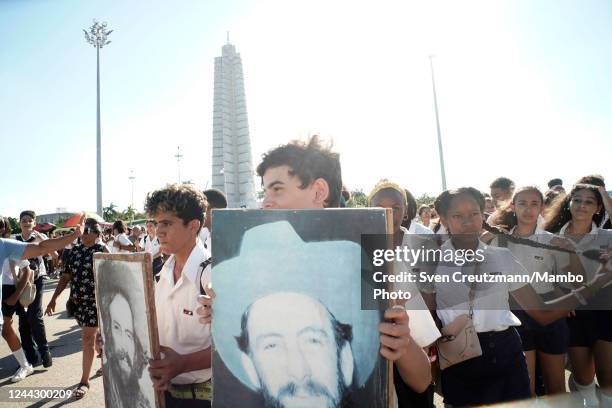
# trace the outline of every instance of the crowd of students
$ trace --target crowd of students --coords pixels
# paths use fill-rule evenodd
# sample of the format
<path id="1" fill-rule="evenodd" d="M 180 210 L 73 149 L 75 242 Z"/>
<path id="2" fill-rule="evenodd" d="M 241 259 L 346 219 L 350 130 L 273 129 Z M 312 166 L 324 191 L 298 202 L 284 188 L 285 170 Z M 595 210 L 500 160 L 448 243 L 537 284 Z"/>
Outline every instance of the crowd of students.
<path id="1" fill-rule="evenodd" d="M 433 407 L 434 382 L 448 406 L 466 406 L 493 403 L 566 392 L 565 373 L 567 355 L 572 375 L 569 386 L 575 392 L 575 401 L 586 406 L 612 407 L 612 312 L 608 306 L 612 288 L 610 215 L 612 204 L 601 176 L 583 177 L 566 193 L 559 179 L 552 179 L 545 194 L 533 186 L 516 187 L 510 179 L 502 177 L 493 181 L 487 194 L 469 186 L 443 192 L 431 203 L 418 207 L 410 192 L 390 180 L 381 180 L 367 197 L 370 206 L 392 209 L 394 246 L 436 245 L 443 249 L 482 250 L 488 262 L 464 265 L 471 274 L 519 275 L 543 269 L 555 274 L 572 273 L 585 278 L 582 284 L 571 285 L 493 282 L 483 291 L 472 284 L 435 283 L 408 287 L 415 295 L 401 308 L 388 308 L 380 326 L 380 355 L 394 363 L 394 403 L 400 407 Z M 149 193 L 144 208 L 151 218 L 143 231 L 135 227 L 129 235 L 124 222 L 118 221 L 105 233 L 94 219 L 83 220 L 74 232 L 64 237 L 45 240 L 34 232 L 35 214 L 27 211 L 20 214 L 21 241 L 0 240 L 0 262 L 4 263 L 2 309 L 4 316 L 3 335 L 20 366 L 12 380 L 18 381 L 28 376 L 39 355 L 45 368 L 51 365 L 42 316 L 42 285 L 34 258 L 74 245 L 64 258 L 63 274 L 45 312 L 50 315 L 55 311 L 57 298 L 70 282 L 73 314 L 82 330 L 83 373 L 75 395 L 79 398 L 86 396 L 94 355 L 104 347 L 98 332 L 92 262 L 92 253 L 148 251 L 153 256 L 156 280 L 155 301 L 162 357 L 149 363 L 149 373 L 156 389 L 164 391 L 167 407 L 208 407 L 212 396 L 211 343 L 210 326 L 216 294 L 211 290 L 211 210 L 225 208 L 228 203 L 220 190 L 199 191 L 192 186 L 174 184 Z M 294 141 L 267 152 L 257 168 L 264 192 L 263 209 L 320 209 L 347 206 L 351 198 L 343 189 L 339 155 L 315 136 L 306 141 Z M 447 365 L 440 373 L 435 351 L 441 342 L 453 341 L 445 329 L 467 315 L 481 353 Z M 37 298 L 26 310 L 15 301 L 31 273 L 36 274 Z M 442 264 L 421 266 L 440 276 L 452 274 L 456 269 Z M 21 342 L 12 329 L 12 315 L 19 314 Z M 5 238 L 9 238 L 8 222 L 0 223 Z M 12 270 L 21 275 L 15 280 L 8 279 Z M 487 295 L 474 296 L 479 289 Z"/>

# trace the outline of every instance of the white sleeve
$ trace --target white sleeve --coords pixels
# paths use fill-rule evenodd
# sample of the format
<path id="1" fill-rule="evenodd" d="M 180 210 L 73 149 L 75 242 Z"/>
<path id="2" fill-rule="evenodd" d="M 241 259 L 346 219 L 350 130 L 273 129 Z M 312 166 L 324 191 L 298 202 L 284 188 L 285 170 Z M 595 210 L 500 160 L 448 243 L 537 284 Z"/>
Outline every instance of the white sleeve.
<path id="1" fill-rule="evenodd" d="M 132 242 L 128 239 L 126 235 L 120 235 L 117 237 L 120 244 L 123 245 L 127 246 L 132 245 Z"/>
<path id="2" fill-rule="evenodd" d="M 510 275 L 523 276 L 530 275 L 528 271 L 524 267 L 514 256 L 508 249 L 507 257 L 508 255 L 509 257 L 508 261 L 503 263 L 504 265 L 508 265 L 507 273 L 505 272 L 506 275 Z M 508 284 L 508 291 L 511 292 L 515 291 L 528 284 L 529 283 L 518 280 L 520 281 L 510 282 Z"/>

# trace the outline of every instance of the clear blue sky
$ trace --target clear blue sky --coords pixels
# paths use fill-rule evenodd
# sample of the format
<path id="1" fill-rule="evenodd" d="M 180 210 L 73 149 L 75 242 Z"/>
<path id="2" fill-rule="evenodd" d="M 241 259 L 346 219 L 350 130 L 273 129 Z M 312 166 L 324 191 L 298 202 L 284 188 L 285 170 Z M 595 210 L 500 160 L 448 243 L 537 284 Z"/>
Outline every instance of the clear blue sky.
<path id="1" fill-rule="evenodd" d="M 177 180 L 176 147 L 182 146 L 181 177 L 204 189 L 210 179 L 214 56 L 219 56 L 228 31 L 243 59 L 254 163 L 270 147 L 317 132 L 332 138 L 341 154 L 345 182 L 351 188 L 369 190 L 380 177 L 393 179 L 417 193 L 439 194 L 440 184 L 428 55 L 434 53 L 448 186 L 473 185 L 484 190 L 493 178 L 505 174 L 520 184 L 544 185 L 551 177 L 562 177 L 568 186 L 585 173 L 602 173 L 612 186 L 612 3 L 606 0 L 382 2 L 326 1 L 130 1 L 0 0 L 0 141 L 4 158 L 0 214 L 13 216 L 26 207 L 43 214 L 59 207 L 71 211 L 95 209 L 95 49 L 84 41 L 82 29 L 91 25 L 93 17 L 109 23 L 112 43 L 101 51 L 104 206 L 112 202 L 124 208 L 131 202 L 129 172 L 135 172 L 134 203 L 140 209 L 147 191 Z"/>

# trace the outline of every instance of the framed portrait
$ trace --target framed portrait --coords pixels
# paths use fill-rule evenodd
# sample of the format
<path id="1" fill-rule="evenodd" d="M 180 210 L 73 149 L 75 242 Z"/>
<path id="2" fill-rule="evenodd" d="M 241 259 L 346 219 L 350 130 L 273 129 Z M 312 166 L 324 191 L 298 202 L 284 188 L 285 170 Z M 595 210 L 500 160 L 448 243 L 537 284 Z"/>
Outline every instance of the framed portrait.
<path id="1" fill-rule="evenodd" d="M 384 209 L 327 209 L 318 210 L 218 210 L 213 215 L 212 241 L 214 248 L 212 275 L 212 286 L 216 294 L 213 309 L 212 331 L 213 341 L 213 406 L 250 408 L 269 407 L 349 407 L 388 408 L 392 402 L 392 365 L 379 354 L 379 327 L 386 302 L 379 308 L 363 308 L 363 284 L 368 284 L 367 255 L 362 239 L 363 234 L 377 235 L 384 238 L 387 248 L 390 217 Z"/>
<path id="2" fill-rule="evenodd" d="M 156 359 L 160 356 L 159 343 L 155 305 L 151 255 L 147 253 L 127 254 L 117 254 L 95 253 L 94 258 L 94 274 L 96 282 L 96 300 L 99 318 L 100 331 L 104 342 L 104 350 L 102 359 L 103 381 L 106 407 L 118 408 L 123 407 L 164 408 L 163 393 L 155 391 L 147 369 L 149 359 Z"/>

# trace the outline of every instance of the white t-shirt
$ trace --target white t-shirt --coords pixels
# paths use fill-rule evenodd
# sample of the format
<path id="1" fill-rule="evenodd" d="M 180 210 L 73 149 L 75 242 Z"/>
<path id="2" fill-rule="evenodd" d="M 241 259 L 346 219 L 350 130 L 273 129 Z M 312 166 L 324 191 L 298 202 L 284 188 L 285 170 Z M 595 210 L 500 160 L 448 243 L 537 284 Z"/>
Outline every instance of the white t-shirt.
<path id="1" fill-rule="evenodd" d="M 37 257 L 39 262 L 38 269 L 35 273 L 35 279 L 39 278 L 38 277 L 46 275 L 46 269 L 43 257 L 39 256 Z M 36 239 L 30 242 L 38 243 L 40 242 L 48 239 L 47 235 L 43 233 L 39 233 L 40 239 Z M 23 242 L 27 242 L 25 238 L 24 238 L 22 234 L 15 234 L 12 238 L 17 239 L 17 236 L 19 235 L 22 241 Z M 33 237 L 32 236 L 31 234 L 29 238 Z"/>
<path id="2" fill-rule="evenodd" d="M 114 242 L 116 242 L 121 245 L 127 246 L 132 245 L 132 243 L 124 232 L 115 237 Z M 109 245 L 112 249 L 112 253 L 119 254 L 125 253 L 129 253 L 131 252 L 127 250 L 123 250 L 118 247 L 116 247 L 113 245 Z"/>
<path id="3" fill-rule="evenodd" d="M 518 326 L 522 323 L 509 309 L 509 293 L 520 288 L 527 283 L 521 282 L 496 282 L 494 283 L 476 283 L 474 287 L 476 292 L 473 309 L 473 321 L 477 332 L 500 331 L 504 330 L 511 326 Z M 435 282 L 425 286 L 423 291 L 436 294 L 437 314 L 443 325 L 447 325 L 461 315 L 469 313 L 469 301 L 470 283 L 458 282 L 454 280 L 453 276 L 460 278 L 462 271 L 464 275 L 474 274 L 475 266 L 459 266 L 444 264 L 439 264 L 435 271 L 436 275 L 448 280 L 448 282 Z M 479 241 L 478 250 L 483 250 L 484 260 L 480 265 L 479 275 L 487 274 L 492 276 L 505 275 L 526 275 L 526 271 L 508 249 L 489 246 Z M 447 240 L 441 247 L 443 251 L 447 249 L 455 250 L 451 240 Z"/>
<path id="4" fill-rule="evenodd" d="M 420 224 L 414 220 L 412 220 L 409 228 L 406 233 L 413 234 L 433 234 L 432 230 Z"/>
<path id="5" fill-rule="evenodd" d="M 174 255 L 170 256 L 160 272 L 160 279 L 155 288 L 155 301 L 160 344 L 170 347 L 180 354 L 190 354 L 210 347 L 212 339 L 210 331 L 210 325 L 203 325 L 199 323 L 199 317 L 196 310 L 199 305 L 197 298 L 200 294 L 200 284 L 204 287 L 211 281 L 211 264 L 202 273 L 200 265 L 211 256 L 201 244 L 196 241 L 196 245 L 189 256 L 178 281 L 174 282 L 173 270 L 175 264 Z M 209 368 L 180 374 L 170 381 L 174 384 L 189 384 L 205 382 L 211 378 L 213 369 Z"/>
<path id="6" fill-rule="evenodd" d="M 2 285 L 15 285 L 14 279 L 10 269 L 10 262 L 6 258 L 2 266 Z M 22 260 L 20 261 L 15 261 L 15 275 L 19 275 L 19 269 L 30 265 L 28 260 Z"/>
<path id="7" fill-rule="evenodd" d="M 152 239 L 147 235 L 144 235 L 139 244 L 140 247 L 143 248 L 144 252 L 147 252 L 154 256 L 159 252 L 160 246 L 159 238 L 157 236 Z"/>
<path id="8" fill-rule="evenodd" d="M 202 227 L 198 235 L 198 239 L 203 243 L 206 249 L 210 252 L 211 250 L 211 233 L 207 227 Z"/>
<path id="9" fill-rule="evenodd" d="M 542 273 L 546 272 L 556 274 L 560 273 L 567 269 L 570 263 L 570 257 L 568 253 L 541 248 L 537 248 L 518 244 L 508 241 L 507 247 L 528 273 L 540 272 Z M 522 237 L 539 243 L 551 245 L 551 240 L 555 239 L 555 235 L 536 227 L 535 233 L 528 237 Z M 555 289 L 554 283 L 545 281 L 540 279 L 536 279 L 530 284 L 538 294 L 545 294 L 551 292 Z M 490 244 L 492 246 L 499 246 L 499 238 L 496 236 Z M 511 235 L 514 231 L 515 227 L 510 232 Z"/>

